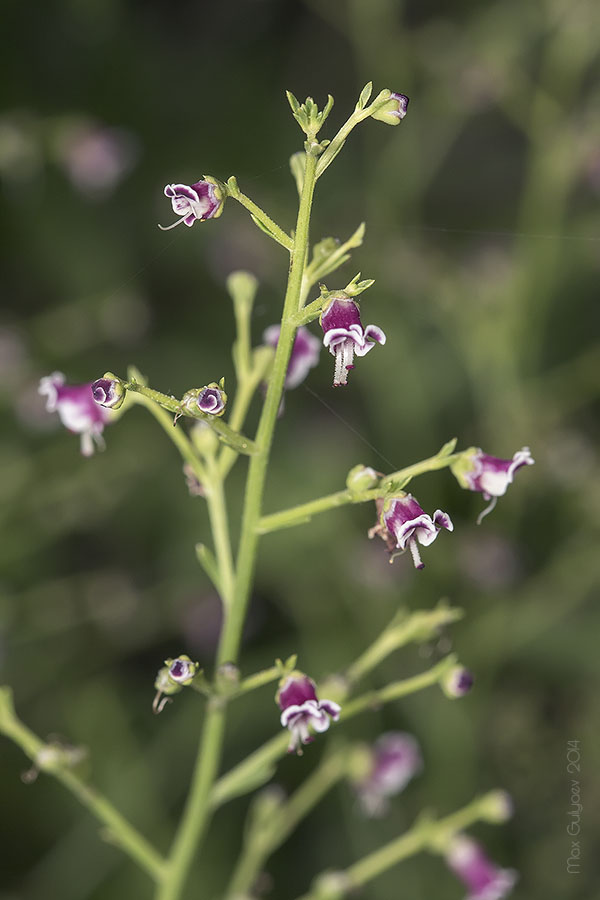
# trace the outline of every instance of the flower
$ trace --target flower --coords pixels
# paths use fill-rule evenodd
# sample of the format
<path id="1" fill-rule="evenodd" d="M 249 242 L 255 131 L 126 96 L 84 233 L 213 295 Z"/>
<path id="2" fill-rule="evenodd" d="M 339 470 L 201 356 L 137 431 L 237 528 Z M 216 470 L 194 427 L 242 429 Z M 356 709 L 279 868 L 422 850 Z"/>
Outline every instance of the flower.
<path id="1" fill-rule="evenodd" d="M 205 413 L 217 416 L 221 416 L 224 412 L 227 399 L 227 396 L 217 383 L 210 383 L 209 385 L 201 389 L 197 398 L 197 405 L 200 410 Z"/>
<path id="2" fill-rule="evenodd" d="M 124 401 L 126 394 L 126 388 L 122 381 L 111 373 L 107 373 L 101 378 L 91 384 L 92 394 L 95 402 L 106 408 L 113 409 L 117 409 L 121 407 Z"/>
<path id="3" fill-rule="evenodd" d="M 460 665 L 455 665 L 445 673 L 440 682 L 441 687 L 446 696 L 452 699 L 460 698 L 466 695 L 471 689 L 474 682 L 474 676 L 468 669 Z"/>
<path id="4" fill-rule="evenodd" d="M 75 187 L 83 193 L 98 195 L 113 190 L 133 167 L 139 154 L 139 142 L 132 133 L 120 128 L 113 128 L 82 118 L 74 118 L 59 126 L 56 137 L 55 150 L 58 160 Z"/>
<path id="5" fill-rule="evenodd" d="M 372 118 L 376 119 L 391 125 L 398 125 L 402 119 L 406 116 L 409 99 L 406 95 L 400 93 L 392 92 L 388 101 L 372 113 Z"/>
<path id="6" fill-rule="evenodd" d="M 158 226 L 163 231 L 169 230 L 179 225 L 183 222 L 190 228 L 196 220 L 204 221 L 210 218 L 217 217 L 222 213 L 224 202 L 222 193 L 218 185 L 213 179 L 205 178 L 189 186 L 184 184 L 170 184 L 165 186 L 164 195 L 171 199 L 173 212 L 181 218 L 170 226 Z"/>
<path id="7" fill-rule="evenodd" d="M 310 369 L 318 364 L 319 359 L 321 342 L 305 326 L 300 326 L 297 331 L 288 364 L 284 386 L 288 390 L 297 387 L 307 376 Z M 263 333 L 263 342 L 276 349 L 279 339 L 280 325 L 271 325 Z"/>
<path id="8" fill-rule="evenodd" d="M 403 551 L 408 547 L 412 556 L 415 568 L 420 569 L 424 568 L 424 564 L 421 560 L 417 545 L 417 541 L 423 546 L 427 546 L 435 540 L 441 527 L 453 532 L 453 524 L 449 516 L 440 510 L 436 510 L 432 518 L 426 514 L 412 495 L 407 495 L 387 501 L 382 505 L 379 524 L 369 531 L 369 537 L 379 534 L 388 544 L 388 548 L 392 549 L 396 547 Z"/>
<path id="9" fill-rule="evenodd" d="M 529 448 L 525 447 L 515 453 L 511 461 L 494 457 L 484 453 L 480 448 L 472 447 L 460 454 L 459 458 L 451 465 L 451 470 L 457 479 L 461 487 L 482 493 L 485 501 L 491 501 L 477 519 L 478 525 L 486 515 L 494 509 L 498 497 L 503 496 L 513 480 L 514 474 L 520 467 L 534 464 Z"/>
<path id="10" fill-rule="evenodd" d="M 402 732 L 389 732 L 380 736 L 370 750 L 370 772 L 355 785 L 359 800 L 365 815 L 372 817 L 380 817 L 387 811 L 389 804 L 387 798 L 401 792 L 407 784 L 422 768 L 423 764 L 418 743 L 412 735 Z"/>
<path id="11" fill-rule="evenodd" d="M 167 666 L 169 678 L 177 684 L 186 685 L 190 684 L 195 676 L 198 669 L 198 664 L 191 661 L 188 655 L 183 654 L 175 659 L 169 659 L 165 661 L 165 666 Z"/>
<path id="12" fill-rule="evenodd" d="M 323 343 L 336 358 L 333 386 L 345 385 L 347 381 L 347 371 L 354 368 L 353 361 L 354 354 L 361 357 L 366 355 L 376 343 L 385 344 L 386 336 L 378 326 L 370 325 L 363 329 L 358 304 L 355 300 L 343 293 L 334 296 L 324 308 L 320 321 L 324 332 Z"/>
<path id="13" fill-rule="evenodd" d="M 301 744 L 308 744 L 314 740 L 309 731 L 309 725 L 316 732 L 325 732 L 330 726 L 330 717 L 334 721 L 338 720 L 341 708 L 337 703 L 327 700 L 318 701 L 315 682 L 307 676 L 300 672 L 295 672 L 283 679 L 276 695 L 276 701 L 282 711 L 280 719 L 282 726 L 288 728 L 291 734 L 288 752 L 296 751 L 301 754 Z"/>
<path id="14" fill-rule="evenodd" d="M 518 876 L 514 870 L 501 869 L 488 859 L 482 848 L 477 842 L 465 835 L 460 834 L 453 839 L 446 854 L 446 861 L 453 872 L 464 882 L 469 892 L 466 900 L 501 900 L 509 894 L 516 882 Z"/>
<path id="15" fill-rule="evenodd" d="M 41 395 L 47 397 L 46 408 L 49 412 L 57 411 L 63 425 L 70 431 L 81 435 L 81 453 L 86 457 L 94 454 L 94 441 L 102 450 L 104 446 L 102 435 L 104 427 L 112 418 L 111 414 L 95 401 L 92 390 L 92 382 L 79 385 L 66 385 L 64 375 L 58 371 L 40 379 L 38 391 Z"/>

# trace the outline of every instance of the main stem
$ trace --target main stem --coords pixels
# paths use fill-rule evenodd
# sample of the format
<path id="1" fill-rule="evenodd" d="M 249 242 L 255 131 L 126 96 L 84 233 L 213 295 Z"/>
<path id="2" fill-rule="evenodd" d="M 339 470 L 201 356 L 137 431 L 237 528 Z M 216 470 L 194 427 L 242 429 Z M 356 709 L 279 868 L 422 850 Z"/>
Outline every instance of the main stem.
<path id="1" fill-rule="evenodd" d="M 255 453 L 251 458 L 247 479 L 236 573 L 231 605 L 226 610 L 217 657 L 217 664 L 236 662 L 254 573 L 258 539 L 257 524 L 261 514 L 264 487 L 274 430 L 295 333 L 294 315 L 297 311 L 308 247 L 310 216 L 315 183 L 316 157 L 307 154 L 305 177 L 297 221 L 279 339 L 268 389 L 255 440 Z M 218 771 L 225 725 L 225 706 L 217 699 L 208 704 L 195 770 L 186 806 L 173 845 L 165 878 L 157 894 L 157 900 L 179 900 L 194 856 L 197 852 L 211 813 L 210 793 Z"/>

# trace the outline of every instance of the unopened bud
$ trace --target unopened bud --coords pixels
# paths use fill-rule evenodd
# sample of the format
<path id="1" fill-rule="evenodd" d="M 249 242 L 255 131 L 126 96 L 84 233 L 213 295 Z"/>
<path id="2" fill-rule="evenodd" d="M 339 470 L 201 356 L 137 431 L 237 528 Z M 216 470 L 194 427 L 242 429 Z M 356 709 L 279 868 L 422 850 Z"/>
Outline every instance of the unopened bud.
<path id="1" fill-rule="evenodd" d="M 124 383 L 111 372 L 107 372 L 99 379 L 92 383 L 91 388 L 94 401 L 104 407 L 117 410 L 123 404 L 126 394 L 126 388 Z"/>

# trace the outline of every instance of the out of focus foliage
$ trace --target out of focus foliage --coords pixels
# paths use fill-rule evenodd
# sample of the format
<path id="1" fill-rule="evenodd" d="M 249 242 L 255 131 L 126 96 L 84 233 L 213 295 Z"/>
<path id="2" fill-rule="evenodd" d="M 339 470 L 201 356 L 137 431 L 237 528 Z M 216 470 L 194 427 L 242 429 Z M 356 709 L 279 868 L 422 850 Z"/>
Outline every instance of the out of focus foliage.
<path id="1" fill-rule="evenodd" d="M 516 816 L 508 826 L 479 832 L 499 859 L 522 872 L 516 899 L 581 898 L 594 894 L 592 850 L 600 818 L 597 680 L 600 610 L 594 601 L 600 505 L 594 412 L 600 359 L 596 316 L 600 238 L 600 6 L 593 0 L 441 2 L 222 0 L 218 3 L 57 0 L 35 8 L 9 1 L 3 12 L 0 148 L 4 270 L 0 327 L 0 384 L 4 437 L 0 451 L 1 681 L 14 684 L 18 712 L 40 735 L 57 734 L 89 747 L 89 776 L 165 849 L 184 797 L 202 714 L 202 700 L 185 692 L 158 718 L 151 715 L 154 675 L 166 656 L 185 651 L 210 667 L 219 620 L 218 603 L 194 557 L 193 544 L 209 535 L 203 500 L 188 496 L 176 452 L 143 409 L 135 409 L 106 431 L 107 451 L 87 461 L 36 396 L 38 378 L 58 368 L 76 383 L 135 363 L 158 389 L 176 393 L 226 376 L 231 390 L 233 319 L 223 280 L 233 268 L 250 268 L 261 280 L 254 339 L 279 316 L 287 260 L 231 201 L 220 220 L 161 234 L 155 225 L 172 221 L 162 185 L 236 173 L 241 187 L 287 228 L 294 222 L 295 190 L 286 161 L 303 140 L 285 102 L 284 90 L 337 100 L 324 137 L 346 116 L 366 80 L 410 95 L 409 115 L 397 130 L 366 122 L 319 184 L 313 237 L 347 237 L 363 218 L 368 224 L 365 245 L 330 287 L 343 285 L 358 269 L 377 282 L 363 300 L 364 315 L 387 331 L 388 346 L 364 360 L 345 390 L 331 391 L 332 360 L 326 353 L 304 387 L 288 394 L 277 436 L 267 498 L 268 512 L 339 488 L 358 461 L 386 472 L 429 455 L 451 436 L 502 457 L 528 443 L 535 458 L 479 529 L 474 525 L 482 497 L 461 491 L 448 472 L 426 476 L 412 486 L 423 507 L 448 509 L 457 528 L 430 548 L 422 574 L 405 557 L 389 567 L 383 550 L 365 538 L 375 512 L 363 506 L 326 514 L 305 527 L 264 538 L 242 662 L 247 674 L 293 652 L 316 679 L 346 665 L 401 605 L 432 607 L 442 596 L 465 608 L 468 616 L 446 637 L 477 676 L 472 696 L 454 704 L 432 690 L 345 726 L 348 736 L 364 739 L 394 727 L 412 731 L 422 744 L 426 768 L 381 822 L 363 822 L 345 785 L 336 789 L 270 864 L 272 898 L 292 898 L 307 888 L 312 872 L 343 865 L 403 831 L 424 805 L 448 812 L 481 790 L 500 785 L 513 795 Z M 108 900 L 147 896 L 147 879 L 97 834 L 97 825 L 47 776 L 26 787 L 18 776 L 28 766 L 18 749 L 2 742 L 3 900 Z M 462 890 L 438 860 L 417 858 L 368 887 L 372 900 L 459 898 Z M 217 896 L 239 847 L 247 798 L 220 810 L 197 868 L 203 897 Z M 267 687 L 232 709 L 225 766 L 233 764 L 279 729 L 277 711 Z M 567 740 L 582 741 L 582 874 L 569 875 Z M 320 757 L 325 741 L 279 765 L 276 781 L 289 791 Z M 410 649 L 389 660 L 372 678 L 373 685 L 420 670 L 428 661 Z M 245 463 L 240 461 L 229 483 L 232 520 L 239 513 Z"/>

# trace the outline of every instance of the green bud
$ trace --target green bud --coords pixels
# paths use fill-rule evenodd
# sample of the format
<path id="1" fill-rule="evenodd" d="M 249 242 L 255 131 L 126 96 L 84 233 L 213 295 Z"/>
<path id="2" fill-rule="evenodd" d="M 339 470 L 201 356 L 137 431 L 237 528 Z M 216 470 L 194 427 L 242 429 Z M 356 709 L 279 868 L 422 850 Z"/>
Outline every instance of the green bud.
<path id="1" fill-rule="evenodd" d="M 391 125 L 398 125 L 402 119 L 406 116 L 409 99 L 406 95 L 386 90 L 388 91 L 382 91 L 373 104 L 375 108 L 371 115 L 375 119 Z"/>
<path id="2" fill-rule="evenodd" d="M 504 790 L 499 789 L 490 792 L 482 797 L 480 803 L 480 817 L 491 824 L 500 824 L 505 822 L 510 819 L 513 813 L 513 804 L 510 795 Z"/>
<path id="3" fill-rule="evenodd" d="M 358 464 L 349 471 L 346 481 L 346 485 L 351 492 L 356 493 L 360 493 L 371 488 L 375 487 L 379 480 L 379 477 L 373 468 Z"/>

